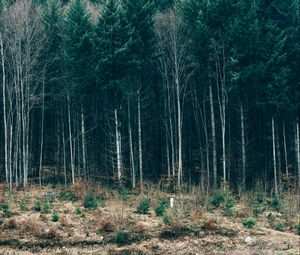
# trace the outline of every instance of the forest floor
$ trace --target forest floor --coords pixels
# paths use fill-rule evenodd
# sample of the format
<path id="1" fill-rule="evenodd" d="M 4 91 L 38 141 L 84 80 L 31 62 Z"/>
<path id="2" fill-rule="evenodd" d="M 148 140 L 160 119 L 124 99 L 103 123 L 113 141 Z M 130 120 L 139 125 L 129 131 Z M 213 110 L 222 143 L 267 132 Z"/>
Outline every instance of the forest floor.
<path id="1" fill-rule="evenodd" d="M 66 190 L 60 187 L 41 187 L 33 186 L 23 191 L 6 191 L 3 185 L 0 185 L 0 255 L 59 254 L 69 255 L 90 254 L 113 254 L 117 255 L 134 254 L 186 254 L 195 255 L 226 254 L 231 255 L 270 254 L 300 254 L 300 232 L 299 212 L 296 205 L 285 206 L 266 198 L 259 198 L 252 196 L 232 200 L 229 193 L 224 195 L 220 192 L 209 198 L 199 195 L 197 191 L 173 194 L 149 188 L 143 196 L 133 192 L 104 189 L 96 186 L 92 190 L 83 184 L 78 184 Z M 174 207 L 170 208 L 168 202 L 170 197 L 174 197 Z"/>

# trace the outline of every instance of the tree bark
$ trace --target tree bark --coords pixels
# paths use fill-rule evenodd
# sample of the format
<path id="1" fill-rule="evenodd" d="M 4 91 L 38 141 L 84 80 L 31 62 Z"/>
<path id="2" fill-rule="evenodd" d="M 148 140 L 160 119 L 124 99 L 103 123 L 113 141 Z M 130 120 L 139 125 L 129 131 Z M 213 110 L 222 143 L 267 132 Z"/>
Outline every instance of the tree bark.
<path id="1" fill-rule="evenodd" d="M 215 116 L 213 99 L 212 86 L 211 84 L 209 87 L 210 110 L 211 116 L 212 135 L 212 147 L 213 165 L 213 185 L 215 189 L 217 186 L 217 160 L 216 143 L 216 139 L 215 120 Z"/>
<path id="2" fill-rule="evenodd" d="M 247 165 L 246 150 L 245 133 L 245 121 L 243 104 L 241 104 L 240 107 L 240 111 L 241 129 L 241 141 L 242 159 L 242 187 L 244 191 L 246 188 L 246 169 Z"/>
<path id="3" fill-rule="evenodd" d="M 140 183 L 140 188 L 142 192 L 143 190 L 143 162 L 142 145 L 142 135 L 141 118 L 141 106 L 140 91 L 138 91 L 138 126 L 138 136 L 139 154 L 139 165 Z"/>
<path id="4" fill-rule="evenodd" d="M 73 151 L 73 143 L 72 139 L 73 139 L 72 133 L 71 120 L 71 114 L 70 103 L 70 99 L 68 95 L 67 99 L 68 107 L 68 119 L 69 133 L 69 137 L 70 155 L 71 172 L 72 176 L 72 184 L 75 184 L 75 165 Z"/>
<path id="5" fill-rule="evenodd" d="M 278 195 L 278 191 L 277 174 L 277 167 L 276 150 L 276 145 L 275 128 L 274 117 L 272 117 L 272 143 L 273 159 L 273 165 L 274 177 L 275 193 L 277 195 Z"/>

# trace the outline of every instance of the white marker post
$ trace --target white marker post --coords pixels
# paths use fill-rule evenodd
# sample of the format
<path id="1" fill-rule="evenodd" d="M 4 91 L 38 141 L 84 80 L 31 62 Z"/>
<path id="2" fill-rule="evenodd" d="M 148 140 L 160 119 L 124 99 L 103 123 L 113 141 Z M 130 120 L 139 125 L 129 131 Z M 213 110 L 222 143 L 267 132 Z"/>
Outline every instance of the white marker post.
<path id="1" fill-rule="evenodd" d="M 174 198 L 170 198 L 170 208 L 173 208 L 174 206 Z"/>

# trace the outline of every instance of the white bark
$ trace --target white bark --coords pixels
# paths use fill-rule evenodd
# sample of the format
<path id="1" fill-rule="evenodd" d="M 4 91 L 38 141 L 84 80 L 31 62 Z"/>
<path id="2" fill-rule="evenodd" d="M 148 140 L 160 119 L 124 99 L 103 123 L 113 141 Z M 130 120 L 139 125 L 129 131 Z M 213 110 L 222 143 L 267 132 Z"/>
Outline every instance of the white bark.
<path id="1" fill-rule="evenodd" d="M 140 183 L 140 188 L 142 192 L 143 190 L 143 162 L 142 145 L 142 135 L 141 118 L 141 106 L 140 91 L 138 91 L 138 126 L 138 137 L 139 155 L 139 165 Z"/>
<path id="2" fill-rule="evenodd" d="M 44 131 L 44 112 L 45 104 L 44 106 L 45 101 L 44 90 L 44 78 L 43 76 L 42 93 L 42 108 L 41 125 L 41 135 L 40 148 L 40 152 L 39 169 L 39 181 L 40 187 L 42 184 L 42 167 L 43 155 Z"/>
<path id="3" fill-rule="evenodd" d="M 295 143 L 296 159 L 297 166 L 298 170 L 298 187 L 300 190 L 300 136 L 299 125 L 299 121 L 297 118 L 296 123 L 296 128 Z"/>
<path id="4" fill-rule="evenodd" d="M 285 121 L 283 121 L 283 133 L 284 151 L 285 165 L 286 177 L 289 177 L 288 163 L 287 148 L 286 136 Z"/>
<path id="5" fill-rule="evenodd" d="M 272 117 L 272 143 L 273 159 L 273 164 L 274 178 L 275 192 L 276 196 L 278 194 L 278 190 L 277 175 L 277 167 L 276 150 L 276 143 L 275 132 L 275 128 L 274 117 Z"/>
<path id="6" fill-rule="evenodd" d="M 243 104 L 241 104 L 240 107 L 240 111 L 241 129 L 241 141 L 242 159 L 242 185 L 244 191 L 246 187 L 246 167 L 247 163 L 246 152 L 245 132 L 245 122 L 244 111 Z"/>
<path id="7" fill-rule="evenodd" d="M 116 108 L 115 110 L 115 131 L 116 149 L 117 167 L 117 175 L 119 183 L 121 182 L 122 174 L 122 165 L 121 148 L 121 135 L 119 126 L 118 113 Z"/>
<path id="8" fill-rule="evenodd" d="M 83 165 L 84 179 L 86 182 L 87 178 L 87 169 L 86 150 L 85 133 L 85 122 L 84 118 L 83 107 L 81 107 L 81 129 L 82 145 L 82 155 Z"/>
<path id="9" fill-rule="evenodd" d="M 136 176 L 135 165 L 134 158 L 133 141 L 132 137 L 131 120 L 130 103 L 129 98 L 128 100 L 128 128 L 129 138 L 130 156 L 130 161 L 131 171 L 132 183 L 132 187 L 135 188 L 136 186 Z"/>
<path id="10" fill-rule="evenodd" d="M 209 89 L 210 108 L 211 118 L 212 136 L 212 145 L 213 163 L 213 186 L 216 187 L 217 187 L 217 161 L 216 142 L 216 138 L 215 121 L 215 117 L 213 99 L 212 87 L 210 84 Z"/>
<path id="11" fill-rule="evenodd" d="M 72 135 L 71 118 L 70 101 L 69 95 L 67 98 L 68 108 L 68 119 L 69 133 L 69 137 L 70 155 L 71 172 L 72 176 L 72 184 L 75 184 L 75 165 L 73 153 L 73 143 L 72 139 L 73 139 Z"/>
<path id="12" fill-rule="evenodd" d="M 8 164 L 8 130 L 7 119 L 6 100 L 6 73 L 5 66 L 4 49 L 4 45 L 2 33 L 0 35 L 0 47 L 1 57 L 2 77 L 2 91 L 3 95 L 2 99 L 3 103 L 3 109 L 4 129 L 4 148 L 5 160 L 4 164 L 6 180 L 7 184 L 11 184 L 10 183 L 9 180 L 9 175 L 11 175 L 11 173 L 9 173 Z M 12 188 L 11 185 L 9 185 L 10 190 Z"/>

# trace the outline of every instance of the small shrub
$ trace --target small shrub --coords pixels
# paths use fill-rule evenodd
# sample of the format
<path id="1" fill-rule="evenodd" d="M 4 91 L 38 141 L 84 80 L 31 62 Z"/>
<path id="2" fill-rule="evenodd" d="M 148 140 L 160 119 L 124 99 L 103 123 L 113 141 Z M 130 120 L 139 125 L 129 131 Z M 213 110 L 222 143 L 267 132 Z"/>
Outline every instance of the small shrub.
<path id="1" fill-rule="evenodd" d="M 9 205 L 5 203 L 1 204 L 0 205 L 0 209 L 2 210 L 3 214 L 4 217 L 9 218 L 12 216 L 12 213 L 9 209 Z"/>
<path id="2" fill-rule="evenodd" d="M 53 214 L 52 217 L 52 221 L 54 222 L 58 222 L 60 217 L 59 216 L 58 214 Z"/>
<path id="3" fill-rule="evenodd" d="M 242 222 L 243 226 L 250 229 L 254 227 L 256 224 L 256 220 L 253 218 L 245 218 Z"/>
<path id="4" fill-rule="evenodd" d="M 275 210 L 279 210 L 281 207 L 281 202 L 278 196 L 274 196 L 276 197 L 272 197 L 270 204 L 270 207 Z"/>
<path id="5" fill-rule="evenodd" d="M 118 231 L 115 236 L 115 242 L 120 245 L 124 245 L 124 244 L 128 243 L 129 239 L 129 238 L 128 234 L 123 231 Z"/>
<path id="6" fill-rule="evenodd" d="M 75 213 L 78 215 L 81 215 L 82 213 L 81 209 L 78 207 L 75 209 Z"/>
<path id="7" fill-rule="evenodd" d="M 162 219 L 164 224 L 169 225 L 171 224 L 171 218 L 169 214 L 168 213 L 164 213 Z"/>
<path id="8" fill-rule="evenodd" d="M 165 213 L 166 209 L 168 206 L 168 201 L 164 199 L 163 199 L 161 200 L 160 200 L 155 209 L 155 212 L 157 216 L 161 216 Z"/>
<path id="9" fill-rule="evenodd" d="M 40 200 L 38 198 L 35 202 L 34 207 L 33 205 L 33 210 L 37 212 L 41 212 L 42 208 L 42 204 Z"/>
<path id="10" fill-rule="evenodd" d="M 211 205 L 216 208 L 222 207 L 225 208 L 232 208 L 234 205 L 234 200 L 229 191 L 227 190 L 218 190 L 218 191 L 214 193 L 213 197 L 209 200 L 210 205 Z"/>
<path id="11" fill-rule="evenodd" d="M 128 197 L 128 190 L 126 188 L 121 186 L 121 187 L 118 188 L 118 193 L 121 200 L 126 201 Z"/>
<path id="12" fill-rule="evenodd" d="M 116 227 L 114 223 L 111 220 L 107 219 L 103 219 L 100 223 L 100 225 L 98 229 L 98 232 L 112 232 L 114 231 Z"/>
<path id="13" fill-rule="evenodd" d="M 28 209 L 27 204 L 29 199 L 27 195 L 25 197 L 21 199 L 19 206 L 20 210 L 24 212 L 27 211 L 28 211 Z"/>
<path id="14" fill-rule="evenodd" d="M 3 211 L 8 211 L 9 209 L 9 205 L 5 203 L 1 204 L 0 205 L 0 209 Z"/>
<path id="15" fill-rule="evenodd" d="M 285 224 L 281 222 L 278 222 L 274 224 L 274 229 L 278 231 L 284 231 L 286 227 L 286 225 Z"/>
<path id="16" fill-rule="evenodd" d="M 296 233 L 296 234 L 300 235 L 300 221 L 295 225 Z"/>
<path id="17" fill-rule="evenodd" d="M 146 214 L 148 213 L 151 206 L 151 202 L 150 199 L 144 199 L 140 201 L 137 207 L 137 212 L 141 214 Z"/>
<path id="18" fill-rule="evenodd" d="M 48 203 L 44 203 L 42 209 L 43 212 L 47 214 L 50 212 L 50 205 Z"/>
<path id="19" fill-rule="evenodd" d="M 92 209 L 94 210 L 98 208 L 98 203 L 96 198 L 94 194 L 92 193 L 88 193 L 84 198 L 83 205 L 84 203 L 84 208 L 88 209 Z"/>
<path id="20" fill-rule="evenodd" d="M 74 202 L 78 201 L 78 198 L 76 194 L 74 194 L 76 193 L 70 190 L 62 190 L 59 194 L 59 199 L 65 201 L 69 201 Z"/>

